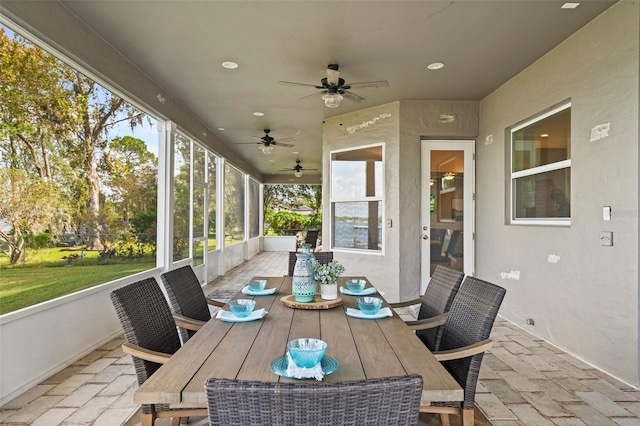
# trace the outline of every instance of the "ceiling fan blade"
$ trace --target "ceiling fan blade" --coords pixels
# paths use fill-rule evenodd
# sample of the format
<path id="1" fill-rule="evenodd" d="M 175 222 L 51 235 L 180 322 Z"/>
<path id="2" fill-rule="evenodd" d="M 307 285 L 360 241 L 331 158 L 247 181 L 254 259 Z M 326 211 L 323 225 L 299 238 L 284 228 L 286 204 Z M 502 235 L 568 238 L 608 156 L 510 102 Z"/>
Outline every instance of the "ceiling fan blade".
<path id="1" fill-rule="evenodd" d="M 320 97 L 326 93 L 328 91 L 324 90 L 323 91 L 317 92 L 307 96 L 300 98 L 300 100 L 312 99 L 313 98 Z"/>
<path id="2" fill-rule="evenodd" d="M 309 84 L 292 82 L 283 81 L 279 81 L 276 83 L 283 85 L 290 85 L 299 86 L 312 87 L 320 89 L 324 88 L 322 86 L 318 86 L 313 84 Z"/>
<path id="3" fill-rule="evenodd" d="M 295 145 L 291 144 L 277 142 L 273 142 L 272 145 L 283 147 L 292 147 Z"/>
<path id="4" fill-rule="evenodd" d="M 339 81 L 339 75 L 341 73 L 337 70 L 332 69 L 327 67 L 326 71 L 327 77 L 327 82 L 331 85 L 335 86 L 338 85 Z"/>
<path id="5" fill-rule="evenodd" d="M 382 81 L 373 81 L 365 82 L 351 83 L 344 85 L 346 86 L 344 87 L 349 86 L 348 88 L 356 88 L 361 89 L 359 88 L 381 87 L 388 87 L 389 85 L 388 81 L 384 80 L 380 80 Z"/>
<path id="6" fill-rule="evenodd" d="M 234 143 L 237 144 L 247 144 L 256 145 L 254 144 L 260 145 L 263 143 L 259 142 L 245 142 L 243 143 Z"/>
<path id="7" fill-rule="evenodd" d="M 341 91 L 341 94 L 346 98 L 356 102 L 361 102 L 367 99 L 349 91 Z"/>
<path id="8" fill-rule="evenodd" d="M 293 142 L 296 140 L 293 138 L 288 137 L 290 138 L 278 138 L 273 142 L 278 142 L 276 143 L 281 144 L 283 142 Z"/>
<path id="9" fill-rule="evenodd" d="M 304 168 L 300 171 L 317 171 L 320 169 L 308 168 Z"/>

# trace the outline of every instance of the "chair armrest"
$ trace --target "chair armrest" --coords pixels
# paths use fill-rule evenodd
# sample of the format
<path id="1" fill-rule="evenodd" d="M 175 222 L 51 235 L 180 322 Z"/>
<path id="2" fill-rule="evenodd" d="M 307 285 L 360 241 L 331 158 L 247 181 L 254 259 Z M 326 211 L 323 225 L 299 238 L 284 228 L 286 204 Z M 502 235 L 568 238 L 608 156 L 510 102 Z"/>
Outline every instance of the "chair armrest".
<path id="1" fill-rule="evenodd" d="M 224 307 L 226 303 L 224 302 L 223 302 L 208 298 L 206 298 L 208 304 L 213 306 L 220 307 Z"/>
<path id="2" fill-rule="evenodd" d="M 205 321 L 198 320 L 194 319 L 181 315 L 177 314 L 172 314 L 177 326 L 188 330 L 197 331 L 205 324 Z"/>
<path id="3" fill-rule="evenodd" d="M 394 303 L 389 303 L 389 306 L 394 309 L 416 305 L 422 303 L 422 298 L 420 297 L 415 299 L 407 301 Z"/>
<path id="4" fill-rule="evenodd" d="M 435 328 L 443 325 L 448 317 L 448 313 L 444 313 L 434 317 L 421 320 L 413 321 L 407 321 L 406 324 L 413 330 L 425 330 Z"/>
<path id="5" fill-rule="evenodd" d="M 433 353 L 438 361 L 445 361 L 464 358 L 487 351 L 492 347 L 492 342 L 490 339 L 486 339 L 477 343 L 463 347 L 450 350 L 435 352 Z"/>
<path id="6" fill-rule="evenodd" d="M 122 344 L 122 351 L 130 355 L 147 361 L 163 364 L 168 361 L 172 355 L 164 353 L 146 349 L 134 344 L 126 342 Z"/>

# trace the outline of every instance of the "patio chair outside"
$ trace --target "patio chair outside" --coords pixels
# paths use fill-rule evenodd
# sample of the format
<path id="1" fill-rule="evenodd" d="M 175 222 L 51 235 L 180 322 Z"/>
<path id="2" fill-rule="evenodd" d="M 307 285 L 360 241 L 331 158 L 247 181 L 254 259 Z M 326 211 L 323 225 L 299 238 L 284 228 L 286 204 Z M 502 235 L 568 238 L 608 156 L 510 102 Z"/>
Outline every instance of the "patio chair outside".
<path id="1" fill-rule="evenodd" d="M 148 278 L 113 291 L 110 296 L 118 317 L 124 330 L 125 342 L 122 346 L 123 351 L 132 356 L 138 382 L 141 386 L 147 379 L 181 347 L 180 341 L 172 315 L 167 302 L 155 278 Z M 157 418 L 173 418 L 172 425 L 177 426 L 181 417 L 206 416 L 208 411 L 201 409 L 172 410 L 165 405 L 142 404 L 142 426 L 152 426 Z"/>
<path id="2" fill-rule="evenodd" d="M 170 305 L 174 315 L 174 319 L 178 326 L 181 339 L 183 344 L 200 329 L 205 322 L 212 318 L 209 310 L 208 305 L 219 307 L 223 307 L 226 303 L 207 298 L 197 277 L 191 266 L 188 265 L 162 274 L 161 278 L 168 295 Z"/>
<path id="3" fill-rule="evenodd" d="M 506 293 L 504 288 L 476 278 L 467 276 L 464 281 L 454 300 L 444 325 L 442 337 L 439 345 L 433 353 L 464 390 L 464 402 L 435 402 L 420 407 L 421 412 L 440 413 L 442 426 L 449 426 L 449 414 L 462 415 L 463 426 L 474 426 L 474 407 L 477 382 L 483 356 L 485 351 L 491 348 L 492 344 L 489 336 L 500 306 Z"/>
<path id="4" fill-rule="evenodd" d="M 318 230 L 310 229 L 306 232 L 304 243 L 302 244 L 311 244 L 311 249 L 312 251 L 316 248 L 319 232 Z"/>
<path id="5" fill-rule="evenodd" d="M 439 264 L 435 269 L 423 297 L 409 301 L 389 304 L 392 308 L 396 308 L 410 306 L 420 303 L 420 310 L 418 316 L 417 321 L 408 321 L 407 324 L 412 328 L 427 347 L 432 351 L 439 345 L 443 330 L 442 326 L 446 320 L 447 314 L 464 278 L 464 273 L 447 267 Z"/>
<path id="6" fill-rule="evenodd" d="M 313 255 L 317 261 L 321 264 L 326 264 L 330 263 L 333 259 L 333 252 L 315 252 L 311 255 Z M 297 261 L 296 252 L 289 252 L 289 259 L 288 276 L 293 276 L 293 272 L 295 267 L 296 259 Z"/>
<path id="7" fill-rule="evenodd" d="M 290 383 L 239 381 L 212 378 L 207 380 L 205 388 L 209 410 L 210 425 L 292 425 L 336 426 L 360 425 L 416 425 L 418 421 L 420 400 L 424 381 L 420 375 L 405 376 L 342 382 L 329 384 L 307 383 Z"/>

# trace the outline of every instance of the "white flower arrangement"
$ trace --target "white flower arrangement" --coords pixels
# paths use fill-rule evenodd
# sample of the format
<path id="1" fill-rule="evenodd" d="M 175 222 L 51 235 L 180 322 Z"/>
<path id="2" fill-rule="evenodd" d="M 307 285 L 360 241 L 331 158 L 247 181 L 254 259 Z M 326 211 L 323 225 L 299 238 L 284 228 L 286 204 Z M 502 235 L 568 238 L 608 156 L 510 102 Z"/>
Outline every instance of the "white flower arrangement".
<path id="1" fill-rule="evenodd" d="M 336 283 L 338 278 L 345 270 L 344 266 L 336 260 L 334 260 L 329 263 L 325 265 L 321 264 L 314 258 L 312 262 L 314 273 L 314 279 L 319 282 L 323 285 Z"/>

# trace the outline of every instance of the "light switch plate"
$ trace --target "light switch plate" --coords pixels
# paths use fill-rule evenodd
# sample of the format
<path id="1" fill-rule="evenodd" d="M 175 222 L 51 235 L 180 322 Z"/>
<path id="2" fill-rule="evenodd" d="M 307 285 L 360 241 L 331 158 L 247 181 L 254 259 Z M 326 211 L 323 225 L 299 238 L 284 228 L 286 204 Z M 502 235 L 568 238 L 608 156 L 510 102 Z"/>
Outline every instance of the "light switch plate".
<path id="1" fill-rule="evenodd" d="M 613 233 L 610 231 L 602 231 L 600 234 L 600 242 L 601 246 L 613 246 Z"/>
<path id="2" fill-rule="evenodd" d="M 610 221 L 611 219 L 611 207 L 609 206 L 603 206 L 603 220 L 606 221 Z"/>

